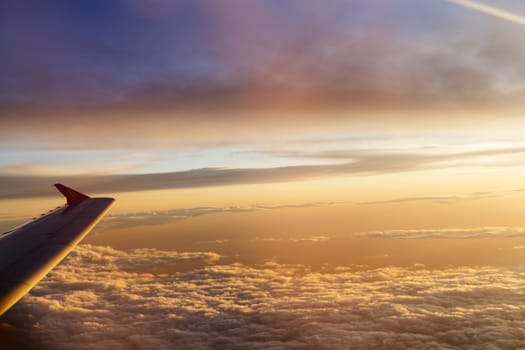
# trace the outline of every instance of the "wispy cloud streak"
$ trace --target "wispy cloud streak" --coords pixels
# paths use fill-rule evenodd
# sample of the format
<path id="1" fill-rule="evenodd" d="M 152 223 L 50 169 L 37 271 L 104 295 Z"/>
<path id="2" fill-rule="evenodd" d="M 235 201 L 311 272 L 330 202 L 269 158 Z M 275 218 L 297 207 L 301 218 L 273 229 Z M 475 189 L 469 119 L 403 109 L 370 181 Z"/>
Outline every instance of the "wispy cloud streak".
<path id="1" fill-rule="evenodd" d="M 448 2 L 471 9 L 475 10 L 479 12 L 511 22 L 524 26 L 525 26 L 525 17 L 519 15 L 506 10 L 495 7 L 478 2 L 469 0 L 447 0 Z"/>
<path id="2" fill-rule="evenodd" d="M 482 238 L 504 238 L 525 237 L 525 228 L 521 227 L 481 227 L 477 228 L 473 228 L 431 229 L 407 230 L 390 230 L 374 232 L 368 232 L 360 234 L 359 236 L 373 238 L 406 239 L 432 238 L 455 239 Z"/>
<path id="3" fill-rule="evenodd" d="M 272 210 L 294 208 L 302 208 L 323 207 L 338 204 L 341 202 L 313 202 L 311 203 L 288 204 L 274 205 L 255 205 L 243 207 L 236 206 L 222 207 L 206 207 L 184 208 L 161 211 L 151 211 L 112 215 L 107 216 L 104 225 L 121 228 L 125 227 L 148 226 L 160 225 L 186 219 L 192 217 L 222 213 L 242 213 L 266 210 Z"/>
<path id="4" fill-rule="evenodd" d="M 437 153 L 405 152 L 377 152 L 357 151 L 345 153 L 339 152 L 330 152 L 314 155 L 294 153 L 293 157 L 313 157 L 323 159 L 340 159 L 345 162 L 333 164 L 320 164 L 258 168 L 205 168 L 174 172 L 162 173 L 95 176 L 65 176 L 58 178 L 54 176 L 12 176 L 2 174 L 0 168 L 0 199 L 47 196 L 53 196 L 56 192 L 48 185 L 58 181 L 70 184 L 88 193 L 127 192 L 150 190 L 187 188 L 262 183 L 284 182 L 343 175 L 374 175 L 397 173 L 419 170 L 475 166 L 494 167 L 521 164 L 514 160 L 510 164 L 504 157 L 525 155 L 525 147 L 512 148 L 441 154 Z M 490 162 L 483 161 L 490 158 Z"/>

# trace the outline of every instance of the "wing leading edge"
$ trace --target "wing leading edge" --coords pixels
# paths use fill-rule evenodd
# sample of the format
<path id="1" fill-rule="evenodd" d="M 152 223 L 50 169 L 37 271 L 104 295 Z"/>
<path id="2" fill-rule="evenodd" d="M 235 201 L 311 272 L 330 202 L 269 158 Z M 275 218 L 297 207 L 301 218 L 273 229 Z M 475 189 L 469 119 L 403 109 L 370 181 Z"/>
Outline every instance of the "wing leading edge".
<path id="1" fill-rule="evenodd" d="M 5 233 L 0 234 L 0 316 L 4 313 L 27 293 L 77 245 L 108 211 L 114 203 L 114 198 L 92 198 L 60 184 L 54 185 L 66 198 L 67 204 L 49 212 L 36 219 Z"/>

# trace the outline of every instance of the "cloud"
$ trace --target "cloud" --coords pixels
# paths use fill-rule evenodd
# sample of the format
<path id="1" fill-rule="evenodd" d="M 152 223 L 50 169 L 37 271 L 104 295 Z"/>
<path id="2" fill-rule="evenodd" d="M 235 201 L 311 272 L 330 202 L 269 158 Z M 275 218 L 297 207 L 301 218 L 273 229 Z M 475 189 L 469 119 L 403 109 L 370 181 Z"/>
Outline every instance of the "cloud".
<path id="1" fill-rule="evenodd" d="M 521 237 L 525 237 L 525 228 L 517 227 L 483 227 L 479 228 L 455 229 L 428 229 L 406 230 L 392 230 L 369 232 L 361 233 L 360 236 L 372 238 L 401 239 L 439 238 L 454 239 L 481 238 L 500 238 Z"/>
<path id="2" fill-rule="evenodd" d="M 519 32 L 503 31 L 448 14 L 441 2 L 419 2 L 393 1 L 380 6 L 363 1 L 335 1 L 325 6 L 312 1 L 288 1 L 285 7 L 277 1 L 266 1 L 264 5 L 233 0 L 219 5 L 212 1 L 170 3 L 148 1 L 158 16 L 127 2 L 115 1 L 108 8 L 97 1 L 88 11 L 82 5 L 58 3 L 44 7 L 34 1 L 22 4 L 11 0 L 1 2 L 0 13 L 5 14 L 0 22 L 2 62 L 0 96 L 0 144 L 19 147 L 84 148 L 130 148 L 189 145 L 252 140 L 254 135 L 264 139 L 274 135 L 319 130 L 341 130 L 341 126 L 352 128 L 360 123 L 399 128 L 443 123 L 442 111 L 459 110 L 461 116 L 447 119 L 448 125 L 470 120 L 478 125 L 483 112 L 497 108 L 499 115 L 523 104 L 525 70 L 522 64 L 525 53 Z M 433 17 L 423 24 L 418 18 Z"/>
<path id="3" fill-rule="evenodd" d="M 514 23 L 525 26 L 525 17 L 512 12 L 508 11 L 492 6 L 484 4 L 480 2 L 468 0 L 447 0 L 448 2 L 462 6 L 471 9 L 475 10 L 488 15 Z"/>
<path id="4" fill-rule="evenodd" d="M 373 151 L 361 150 L 347 152 L 343 154 L 338 151 L 316 154 L 316 157 L 323 159 L 332 159 L 335 153 L 339 159 L 339 163 L 285 166 L 265 168 L 207 168 L 165 173 L 89 176 L 20 176 L 0 175 L 0 198 L 9 198 L 51 196 L 55 193 L 50 183 L 62 182 L 87 193 L 127 192 L 160 189 L 172 189 L 259 183 L 285 182 L 342 175 L 377 175 L 428 169 L 441 169 L 455 167 L 483 167 L 516 166 L 516 161 L 509 161 L 507 157 L 519 157 L 525 155 L 525 149 L 521 147 L 450 153 L 442 153 Z M 292 153 L 298 157 L 311 155 Z"/>
<path id="5" fill-rule="evenodd" d="M 295 243 L 302 243 L 306 242 L 311 243 L 316 243 L 325 242 L 331 239 L 333 237 L 319 235 L 319 236 L 297 237 L 290 238 L 274 237 L 266 237 L 262 238 L 260 237 L 256 237 L 256 240 L 258 240 L 270 242 L 276 242 L 289 241 Z"/>
<path id="6" fill-rule="evenodd" d="M 428 270 L 421 266 L 410 268 L 387 267 L 363 271 L 354 271 L 342 268 L 333 273 L 310 272 L 302 266 L 272 263 L 252 267 L 239 264 L 213 265 L 183 273 L 153 273 L 136 268 L 181 262 L 186 257 L 180 253 L 160 251 L 152 249 L 127 252 L 105 247 L 82 245 L 2 318 L 9 325 L 0 329 L 0 334 L 13 333 L 38 342 L 41 349 L 188 349 L 230 348 L 235 349 L 323 349 L 346 348 L 375 349 L 456 349 L 519 348 L 525 346 L 525 334 L 522 329 L 525 285 L 523 268 L 461 267 L 438 270 Z M 206 259 L 210 253 L 190 253 Z"/>
<path id="7" fill-rule="evenodd" d="M 419 150 L 419 153 L 413 151 L 409 152 L 401 150 L 375 149 L 335 149 L 320 151 L 287 151 L 269 152 L 273 155 L 288 158 L 323 159 L 339 160 L 366 159 L 374 160 L 378 159 L 391 158 L 407 159 L 420 157 L 436 161 L 447 161 L 460 160 L 468 158 L 479 158 L 488 157 L 507 156 L 515 154 L 521 154 L 525 153 L 525 147 L 492 147 L 484 149 L 458 152 L 436 152 L 434 148 L 429 148 L 430 151 Z"/>
<path id="8" fill-rule="evenodd" d="M 220 208 L 218 207 L 197 207 L 195 208 L 189 208 L 175 209 L 163 211 L 158 211 L 142 212 L 113 215 L 108 215 L 105 219 L 104 225 L 122 228 L 127 227 L 158 225 L 169 223 L 193 217 L 227 212 L 232 213 L 247 212 L 257 210 L 253 208 L 229 207 Z"/>
<path id="9" fill-rule="evenodd" d="M 503 193 L 493 192 L 477 192 L 466 195 L 461 196 L 457 195 L 443 196 L 429 196 L 407 197 L 396 198 L 385 200 L 373 201 L 361 202 L 356 204 L 363 205 L 393 204 L 397 203 L 412 202 L 431 202 L 443 204 L 454 203 L 459 201 L 470 200 L 474 200 L 490 198 L 498 197 L 503 195 Z"/>
<path id="10" fill-rule="evenodd" d="M 220 207 L 206 207 L 184 208 L 161 211 L 138 212 L 122 214 L 111 214 L 106 216 L 102 225 L 121 228 L 126 227 L 146 226 L 153 225 L 160 225 L 193 217 L 221 213 L 241 213 L 266 210 L 273 210 L 291 208 L 302 208 L 321 207 L 333 205 L 338 203 L 332 202 L 314 202 L 312 203 L 289 204 L 273 205 L 255 205 L 243 207 L 236 206 Z"/>

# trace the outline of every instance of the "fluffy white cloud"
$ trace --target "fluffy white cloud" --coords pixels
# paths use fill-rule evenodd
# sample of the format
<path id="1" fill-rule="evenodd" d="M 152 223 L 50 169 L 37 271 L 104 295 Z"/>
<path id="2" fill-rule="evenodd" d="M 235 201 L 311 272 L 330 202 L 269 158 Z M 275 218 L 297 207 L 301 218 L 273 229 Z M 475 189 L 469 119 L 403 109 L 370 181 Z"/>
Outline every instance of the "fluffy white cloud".
<path id="1" fill-rule="evenodd" d="M 342 349 L 514 349 L 525 346 L 525 268 L 455 268 L 440 270 L 428 270 L 421 266 L 410 268 L 388 267 L 363 271 L 342 267 L 331 273 L 310 272 L 305 266 L 285 265 L 274 263 L 253 267 L 237 264 L 224 265 L 212 264 L 186 272 L 167 273 L 170 265 L 190 260 L 211 262 L 219 259 L 215 253 L 181 253 L 145 249 L 125 251 L 83 244 L 4 317 L 4 322 L 11 323 L 12 331 L 34 339 L 43 348 L 60 349 Z"/>

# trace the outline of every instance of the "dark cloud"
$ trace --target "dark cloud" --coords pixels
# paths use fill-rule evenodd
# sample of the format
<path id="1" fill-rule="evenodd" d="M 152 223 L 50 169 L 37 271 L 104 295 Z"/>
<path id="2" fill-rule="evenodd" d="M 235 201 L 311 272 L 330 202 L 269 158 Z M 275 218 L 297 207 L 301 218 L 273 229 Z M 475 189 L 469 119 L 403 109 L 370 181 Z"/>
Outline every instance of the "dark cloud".
<path id="1" fill-rule="evenodd" d="M 36 1 L 20 2 L 9 0 L 1 4 L 0 47 L 3 54 L 0 60 L 0 114 L 5 124 L 0 135 L 23 134 L 28 122 L 47 121 L 39 131 L 49 133 L 73 116 L 82 120 L 83 126 L 108 122 L 108 114 L 125 116 L 109 122 L 130 132 L 129 122 L 162 115 L 161 119 L 192 120 L 200 118 L 208 122 L 235 124 L 246 118 L 246 110 L 330 111 L 334 109 L 348 111 L 436 110 L 442 107 L 483 109 L 489 106 L 503 107 L 521 105 L 523 99 L 525 71 L 521 65 L 525 52 L 522 48 L 520 31 L 490 22 L 466 22 L 444 2 L 395 1 L 388 4 L 375 1 L 335 1 L 321 5 L 314 1 L 226 1 L 219 4 L 213 1 L 148 1 L 144 4 L 124 1 L 53 1 L 45 6 Z M 363 118 L 355 114 L 345 113 L 334 118 L 342 120 Z M 283 115 L 273 115 L 269 124 L 283 121 Z"/>
<path id="2" fill-rule="evenodd" d="M 149 249 L 127 252 L 84 244 L 3 317 L 11 331 L 37 342 L 45 349 L 151 349 L 209 349 L 220 348 L 243 349 L 323 349 L 346 348 L 375 349 L 488 349 L 515 349 L 525 346 L 525 336 L 522 325 L 524 308 L 523 294 L 525 290 L 522 268 L 461 267 L 429 271 L 420 265 L 410 268 L 387 267 L 357 272 L 343 267 L 332 273 L 309 272 L 303 266 L 285 265 L 274 263 L 253 267 L 238 264 L 210 266 L 184 273 L 160 274 L 134 270 L 142 265 L 178 263 L 182 254 Z M 208 253 L 192 253 L 206 258 Z"/>
<path id="3" fill-rule="evenodd" d="M 256 183 L 265 183 L 291 181 L 339 175 L 364 175 L 383 174 L 428 169 L 435 169 L 466 166 L 498 166 L 515 165 L 515 161 L 509 161 L 504 157 L 525 154 L 524 148 L 508 148 L 445 154 L 378 151 L 362 151 L 316 153 L 316 154 L 301 153 L 285 154 L 287 156 L 347 160 L 347 162 L 332 164 L 289 166 L 269 168 L 241 168 L 237 169 L 217 168 L 208 168 L 168 173 L 90 176 L 63 176 L 57 177 L 0 175 L 0 198 L 34 197 L 54 195 L 49 183 L 64 182 L 87 193 L 111 193 L 160 189 L 169 189 Z M 484 157 L 502 157 L 503 162 L 493 158 L 489 164 L 483 162 Z"/>

